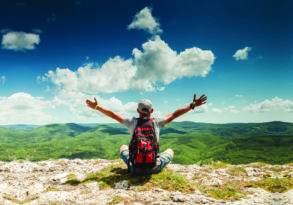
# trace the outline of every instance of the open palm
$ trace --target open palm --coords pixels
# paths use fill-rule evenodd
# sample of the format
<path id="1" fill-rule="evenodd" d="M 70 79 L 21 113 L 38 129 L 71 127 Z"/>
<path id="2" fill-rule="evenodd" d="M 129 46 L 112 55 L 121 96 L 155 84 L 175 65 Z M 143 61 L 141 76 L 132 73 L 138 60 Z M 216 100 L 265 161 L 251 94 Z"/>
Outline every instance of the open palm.
<path id="1" fill-rule="evenodd" d="M 207 96 L 205 95 L 201 95 L 200 98 L 196 99 L 196 94 L 194 94 L 193 102 L 192 102 L 190 106 L 191 106 L 192 109 L 194 109 L 194 108 L 202 105 L 206 103 L 207 101 Z"/>
<path id="2" fill-rule="evenodd" d="M 87 106 L 93 109 L 95 109 L 98 104 L 97 100 L 96 99 L 95 97 L 94 100 L 95 101 L 92 101 L 88 99 L 86 101 Z"/>

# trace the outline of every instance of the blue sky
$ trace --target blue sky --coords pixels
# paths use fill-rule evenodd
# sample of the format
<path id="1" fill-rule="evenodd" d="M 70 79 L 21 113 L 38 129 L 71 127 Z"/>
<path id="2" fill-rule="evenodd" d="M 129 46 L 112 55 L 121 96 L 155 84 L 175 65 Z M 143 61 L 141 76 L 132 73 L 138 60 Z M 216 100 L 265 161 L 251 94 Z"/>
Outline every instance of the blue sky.
<path id="1" fill-rule="evenodd" d="M 1 47 L 0 56 L 0 124 L 44 124 L 56 122 L 113 122 L 86 108 L 83 103 L 86 98 L 96 96 L 104 106 L 114 110 L 127 117 L 135 115 L 135 103 L 142 98 L 151 99 L 157 111 L 156 115 L 161 117 L 190 102 L 194 93 L 208 95 L 208 105 L 177 120 L 188 120 L 219 123 L 234 122 L 257 122 L 279 120 L 293 122 L 293 68 L 293 28 L 291 24 L 293 1 L 153 1 L 80 1 L 20 1 L 1 1 L 0 12 Z"/>

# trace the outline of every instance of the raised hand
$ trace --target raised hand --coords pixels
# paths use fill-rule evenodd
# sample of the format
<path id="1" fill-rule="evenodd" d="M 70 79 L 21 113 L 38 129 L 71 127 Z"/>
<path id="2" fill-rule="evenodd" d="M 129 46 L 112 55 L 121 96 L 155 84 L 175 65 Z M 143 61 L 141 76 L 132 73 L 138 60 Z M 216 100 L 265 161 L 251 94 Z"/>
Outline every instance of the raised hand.
<path id="1" fill-rule="evenodd" d="M 98 103 L 95 97 L 94 100 L 95 101 L 88 100 L 87 98 L 86 102 L 87 106 L 93 109 L 96 109 L 98 105 Z"/>
<path id="2" fill-rule="evenodd" d="M 200 106 L 206 103 L 207 101 L 207 96 L 205 95 L 201 95 L 200 98 L 196 99 L 196 94 L 194 94 L 193 102 L 190 104 L 190 108 L 193 109 L 196 107 Z"/>

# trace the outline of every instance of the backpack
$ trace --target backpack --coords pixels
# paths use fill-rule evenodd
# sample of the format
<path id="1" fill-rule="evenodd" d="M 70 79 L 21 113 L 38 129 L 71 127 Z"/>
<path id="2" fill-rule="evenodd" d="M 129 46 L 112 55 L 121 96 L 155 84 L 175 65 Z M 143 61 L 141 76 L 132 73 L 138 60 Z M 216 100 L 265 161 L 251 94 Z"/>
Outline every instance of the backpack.
<path id="1" fill-rule="evenodd" d="M 137 118 L 137 123 L 135 128 L 133 134 L 131 141 L 129 145 L 129 154 L 130 158 L 129 162 L 131 163 L 134 170 L 132 171 L 137 172 L 147 172 L 156 166 L 156 159 L 158 156 L 159 151 L 159 147 L 156 136 L 154 124 L 154 119 L 152 118 L 149 119 Z"/>

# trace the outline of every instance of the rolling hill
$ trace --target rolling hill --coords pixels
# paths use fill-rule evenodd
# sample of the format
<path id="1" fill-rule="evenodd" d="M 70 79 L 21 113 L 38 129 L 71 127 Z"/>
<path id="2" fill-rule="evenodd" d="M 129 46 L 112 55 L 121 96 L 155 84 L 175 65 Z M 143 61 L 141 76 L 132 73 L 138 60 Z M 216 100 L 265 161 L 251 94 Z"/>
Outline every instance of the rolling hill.
<path id="1" fill-rule="evenodd" d="M 242 123 L 220 124 L 199 123 L 191 122 L 175 122 L 170 124 L 161 130 L 161 137 L 160 139 L 161 151 L 169 147 L 175 150 L 175 157 L 173 161 L 176 163 L 188 164 L 197 163 L 207 163 L 218 160 L 234 164 L 239 164 L 259 161 L 274 164 L 280 164 L 293 162 L 293 123 L 278 122 L 256 123 Z M 54 124 L 42 126 L 30 126 L 26 125 L 8 126 L 4 126 L 0 127 L 0 160 L 7 161 L 18 159 L 26 159 L 34 161 L 48 159 L 67 158 L 71 159 L 78 158 L 86 159 L 93 158 L 100 158 L 113 159 L 118 157 L 118 150 L 121 144 L 128 144 L 129 140 L 129 135 L 126 128 L 118 124 L 79 124 L 70 123 L 66 124 Z"/>

